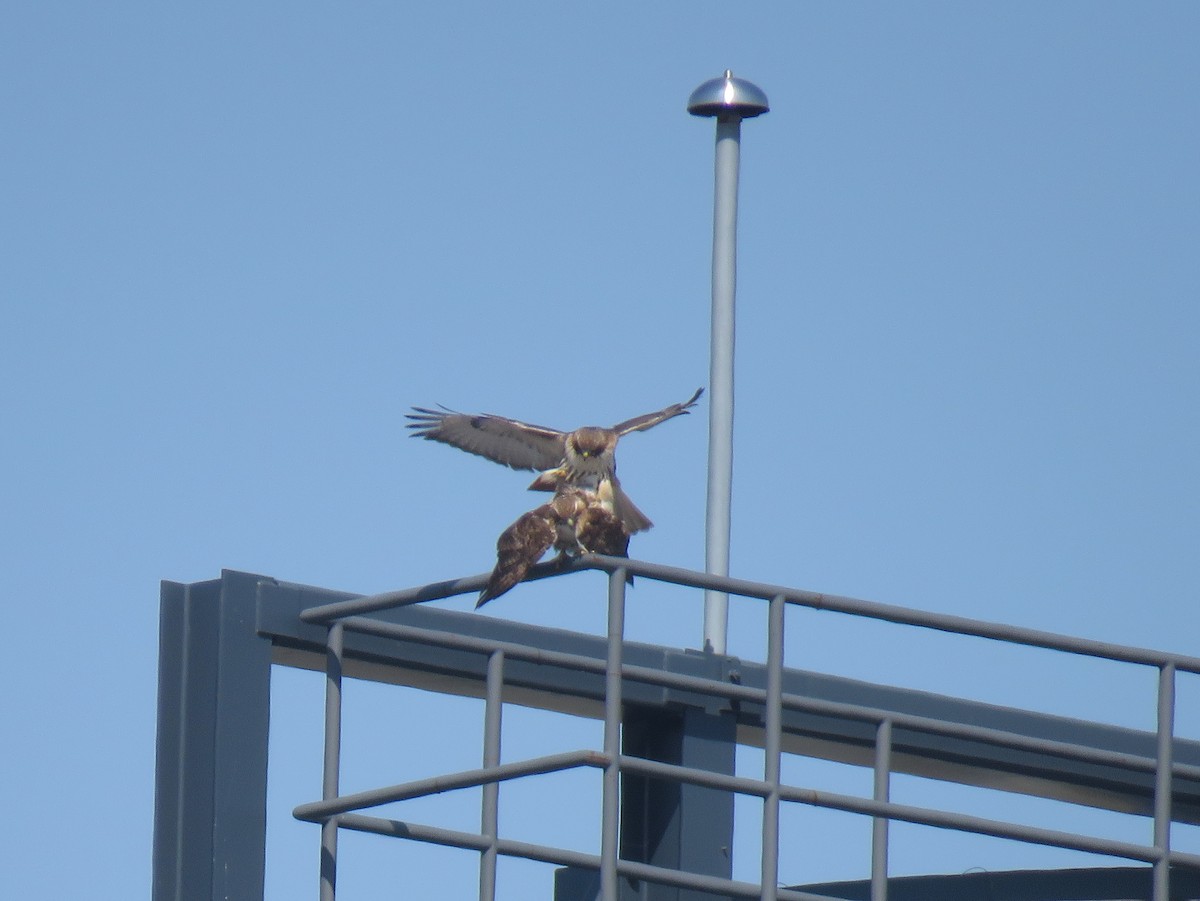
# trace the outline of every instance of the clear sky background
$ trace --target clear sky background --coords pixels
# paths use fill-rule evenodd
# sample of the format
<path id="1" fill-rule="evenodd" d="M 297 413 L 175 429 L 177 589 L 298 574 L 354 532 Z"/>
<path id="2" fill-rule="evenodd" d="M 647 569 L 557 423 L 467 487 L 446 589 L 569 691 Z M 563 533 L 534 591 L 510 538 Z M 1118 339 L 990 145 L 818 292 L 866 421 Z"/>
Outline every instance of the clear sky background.
<path id="1" fill-rule="evenodd" d="M 155 2 L 11 4 L 0 16 L 0 399 L 5 427 L 1 500 L 8 639 L 3 661 L 5 891 L 15 898 L 141 898 L 149 893 L 159 580 L 209 580 L 225 567 L 365 594 L 490 569 L 498 531 L 535 503 L 526 476 L 404 434 L 405 409 L 435 403 L 561 427 L 609 423 L 685 398 L 708 378 L 713 124 L 684 112 L 689 92 L 728 67 L 766 90 L 773 112 L 743 125 L 732 571 L 737 576 L 1192 654 L 1200 653 L 1200 363 L 1200 4 L 1135 2 L 640 4 L 219 3 L 183 10 Z M 800 611 L 788 619 L 791 665 L 1152 728 L 1153 674 L 1028 656 Z M 351 718 L 371 749 L 348 752 L 347 790 L 479 765 L 475 703 L 360 687 L 347 691 Z M 622 481 L 657 527 L 633 542 L 637 558 L 702 569 L 707 403 L 697 413 L 621 443 Z M 317 829 L 290 820 L 290 808 L 319 794 L 320 679 L 292 672 L 277 679 L 272 765 L 270 898 L 316 897 Z M 472 896 L 475 856 L 362 838 L 348 841 L 345 898 Z M 603 628 L 602 579 L 586 574 L 516 589 L 482 614 L 589 631 Z M 866 848 L 804 812 L 785 822 L 784 880 L 864 877 Z M 1057 852 L 1023 856 L 926 832 L 896 835 L 898 873 L 1079 863 Z M 688 648 L 700 644 L 700 597 L 639 583 L 630 597 L 630 637 Z M 547 724 L 516 711 L 506 721 L 506 757 L 598 740 L 593 725 Z M 591 846 L 593 823 L 545 827 L 556 804 L 530 801 L 534 824 L 510 812 L 510 835 Z M 762 606 L 734 601 L 730 651 L 762 656 Z M 502 898 L 550 897 L 549 867 L 504 865 Z M 798 765 L 788 775 L 803 784 L 870 791 L 864 775 Z M 1200 690 L 1180 678 L 1180 733 L 1200 738 Z M 449 824 L 477 827 L 474 800 Z M 900 780 L 898 800 L 930 800 Z M 431 722 L 450 712 L 470 726 Z"/>

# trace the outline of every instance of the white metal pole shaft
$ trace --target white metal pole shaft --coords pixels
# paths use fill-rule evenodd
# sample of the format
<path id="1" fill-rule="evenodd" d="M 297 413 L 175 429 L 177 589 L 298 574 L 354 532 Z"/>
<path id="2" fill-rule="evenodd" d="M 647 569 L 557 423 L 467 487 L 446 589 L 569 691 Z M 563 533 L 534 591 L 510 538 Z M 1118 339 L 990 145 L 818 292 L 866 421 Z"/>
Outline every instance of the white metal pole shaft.
<path id="1" fill-rule="evenodd" d="M 727 69 L 722 77 L 704 82 L 690 95 L 687 108 L 693 116 L 716 117 L 714 228 L 713 232 L 708 489 L 706 519 L 706 572 L 727 577 L 729 568 L 733 449 L 736 252 L 741 121 L 770 111 L 766 95 L 755 84 L 735 76 Z M 705 593 L 703 648 L 713 653 L 726 654 L 728 623 L 728 593 L 709 590 Z"/>
<path id="2" fill-rule="evenodd" d="M 729 561 L 732 489 L 737 208 L 740 153 L 740 115 L 719 117 L 716 127 L 710 373 L 710 414 L 706 530 L 706 571 L 711 574 L 729 575 Z M 704 647 L 715 653 L 726 653 L 728 620 L 728 594 L 710 590 L 705 593 Z"/>

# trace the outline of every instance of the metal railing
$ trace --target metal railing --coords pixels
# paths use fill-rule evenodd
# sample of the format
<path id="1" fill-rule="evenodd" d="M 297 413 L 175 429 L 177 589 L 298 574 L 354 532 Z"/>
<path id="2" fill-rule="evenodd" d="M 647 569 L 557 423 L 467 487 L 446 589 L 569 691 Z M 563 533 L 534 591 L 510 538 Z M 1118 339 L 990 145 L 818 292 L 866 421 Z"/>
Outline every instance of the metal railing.
<path id="1" fill-rule="evenodd" d="M 495 899 L 498 854 L 599 871 L 602 901 L 618 901 L 620 876 L 732 897 L 787 901 L 829 901 L 828 896 L 778 887 L 780 807 L 786 802 L 860 814 L 872 819 L 870 871 L 872 901 L 887 901 L 889 823 L 894 820 L 1121 858 L 1152 866 L 1152 901 L 1169 901 L 1171 866 L 1200 870 L 1200 855 L 1171 849 L 1173 779 L 1200 780 L 1200 766 L 1173 760 L 1176 674 L 1182 672 L 1200 674 L 1200 658 L 1168 653 L 707 574 L 633 560 L 588 556 L 566 566 L 544 565 L 534 569 L 535 578 L 594 568 L 608 573 L 607 653 L 605 659 L 530 645 L 386 622 L 368 614 L 479 590 L 486 575 L 313 607 L 300 613 L 303 621 L 328 627 L 323 800 L 296 807 L 296 818 L 322 824 L 321 899 L 331 901 L 335 895 L 339 828 L 435 843 L 480 852 L 480 901 Z M 1153 754 L 1132 753 L 855 704 L 834 702 L 785 691 L 784 614 L 788 604 L 1154 668 L 1158 671 L 1156 736 Z M 343 642 L 349 632 L 487 655 L 482 768 L 339 796 Z M 1139 844 L 890 801 L 894 733 L 898 729 L 973 741 L 1152 775 L 1152 842 Z M 769 604 L 764 688 L 626 663 L 623 655 L 626 577 L 633 576 L 765 601 Z M 637 774 L 757 797 L 763 800 L 760 882 L 752 883 L 665 868 L 619 856 L 620 774 Z M 622 755 L 620 742 L 625 686 L 640 683 L 762 706 L 764 769 L 761 780 Z M 499 760 L 505 668 L 508 661 L 526 661 L 603 675 L 603 746 L 506 763 Z M 514 840 L 497 835 L 499 782 L 582 767 L 602 770 L 601 837 L 599 855 Z M 869 799 L 787 784 L 781 780 L 785 711 L 835 715 L 873 725 L 873 794 Z M 395 820 L 362 813 L 382 804 L 468 787 L 482 787 L 481 831 L 472 833 Z"/>

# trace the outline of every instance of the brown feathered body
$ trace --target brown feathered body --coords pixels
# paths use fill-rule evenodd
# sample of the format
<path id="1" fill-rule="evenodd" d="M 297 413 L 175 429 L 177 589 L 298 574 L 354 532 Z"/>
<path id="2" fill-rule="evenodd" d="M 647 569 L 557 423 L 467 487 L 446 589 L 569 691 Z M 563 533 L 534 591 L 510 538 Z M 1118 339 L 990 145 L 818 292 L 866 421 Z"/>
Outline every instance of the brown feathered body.
<path id="1" fill-rule="evenodd" d="M 592 553 L 614 556 L 628 556 L 629 533 L 612 510 L 611 488 L 603 482 L 596 492 L 569 486 L 560 488 L 550 502 L 524 514 L 502 532 L 497 542 L 497 562 L 486 585 L 477 600 L 476 608 L 508 591 L 525 578 L 532 566 L 552 547 L 563 557 Z"/>

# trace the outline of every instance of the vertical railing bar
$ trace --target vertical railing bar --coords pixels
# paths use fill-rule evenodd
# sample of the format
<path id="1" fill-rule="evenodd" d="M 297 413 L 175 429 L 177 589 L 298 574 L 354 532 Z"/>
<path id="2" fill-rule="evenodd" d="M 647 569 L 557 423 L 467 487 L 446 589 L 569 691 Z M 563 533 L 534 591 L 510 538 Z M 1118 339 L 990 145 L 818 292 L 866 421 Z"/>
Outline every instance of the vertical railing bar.
<path id="1" fill-rule="evenodd" d="M 871 895 L 871 901 L 887 901 L 889 819 L 884 816 L 875 816 L 872 822 Z M 890 785 L 893 725 L 891 719 L 884 719 L 877 725 L 874 764 L 874 800 L 884 802 L 890 801 Z"/>
<path id="2" fill-rule="evenodd" d="M 604 750 L 607 760 L 603 774 L 601 856 L 601 901 L 618 901 L 619 889 L 617 867 L 619 836 L 619 775 L 620 731 L 622 711 L 622 663 L 626 569 L 620 566 L 609 574 L 607 652 L 605 690 Z"/>
<path id="3" fill-rule="evenodd" d="M 483 767 L 499 766 L 501 754 L 502 700 L 505 657 L 502 650 L 497 649 L 491 652 L 488 659 L 485 704 Z M 482 785 L 481 818 L 481 833 L 489 839 L 489 847 L 481 853 L 479 901 L 494 901 L 496 888 L 499 782 L 491 782 Z"/>
<path id="4" fill-rule="evenodd" d="M 1157 699 L 1157 752 L 1155 776 L 1154 813 L 1154 846 L 1162 854 L 1154 863 L 1153 901 L 1168 901 L 1170 895 L 1169 858 L 1172 805 L 1172 775 L 1175 702 L 1175 666 L 1171 662 L 1160 666 Z"/>
<path id="5" fill-rule="evenodd" d="M 344 640 L 344 625 L 339 621 L 330 626 L 327 638 L 325 720 L 322 799 L 329 800 L 338 797 L 340 781 L 340 754 L 342 723 L 342 683 Z M 336 894 L 338 819 L 334 817 L 321 824 L 320 901 L 334 901 Z"/>
<path id="6" fill-rule="evenodd" d="M 768 618 L 767 677 L 765 705 L 764 776 L 768 791 L 764 799 L 761 844 L 761 888 L 763 901 L 776 901 L 778 896 L 779 874 L 779 822 L 780 802 L 783 662 L 784 656 L 784 636 L 786 601 L 781 594 L 770 599 Z"/>

